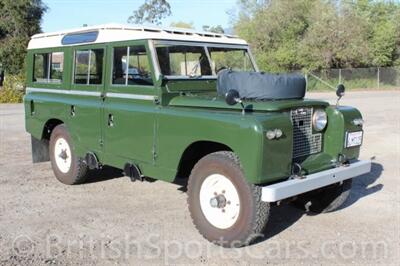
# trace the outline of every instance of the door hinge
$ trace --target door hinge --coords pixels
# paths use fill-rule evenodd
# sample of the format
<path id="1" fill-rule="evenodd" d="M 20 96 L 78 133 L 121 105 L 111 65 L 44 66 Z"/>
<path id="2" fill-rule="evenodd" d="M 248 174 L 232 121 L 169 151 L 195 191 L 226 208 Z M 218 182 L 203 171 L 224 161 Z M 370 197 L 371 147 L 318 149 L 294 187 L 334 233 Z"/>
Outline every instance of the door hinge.
<path id="1" fill-rule="evenodd" d="M 154 164 L 157 158 L 157 153 L 154 145 L 152 151 L 153 162 Z"/>

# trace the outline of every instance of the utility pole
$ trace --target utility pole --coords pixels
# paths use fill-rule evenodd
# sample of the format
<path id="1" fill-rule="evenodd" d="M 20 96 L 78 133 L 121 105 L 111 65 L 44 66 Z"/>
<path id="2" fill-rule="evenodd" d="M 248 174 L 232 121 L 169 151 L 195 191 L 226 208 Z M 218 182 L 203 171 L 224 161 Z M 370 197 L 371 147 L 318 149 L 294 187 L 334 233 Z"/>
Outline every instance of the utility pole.
<path id="1" fill-rule="evenodd" d="M 0 63 L 0 87 L 4 86 L 3 85 L 4 79 L 4 71 L 2 67 L 2 63 Z"/>
<path id="2" fill-rule="evenodd" d="M 379 90 L 380 86 L 380 69 L 378 66 L 377 71 L 377 87 Z"/>

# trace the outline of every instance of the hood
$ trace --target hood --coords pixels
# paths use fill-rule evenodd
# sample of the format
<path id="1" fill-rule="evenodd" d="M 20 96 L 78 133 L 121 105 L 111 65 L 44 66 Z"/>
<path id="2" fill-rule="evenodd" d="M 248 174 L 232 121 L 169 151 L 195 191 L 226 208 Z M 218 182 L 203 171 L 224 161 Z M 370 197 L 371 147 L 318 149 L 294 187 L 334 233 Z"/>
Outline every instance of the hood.
<path id="1" fill-rule="evenodd" d="M 294 99 L 290 100 L 280 100 L 272 101 L 274 100 L 264 101 L 243 101 L 246 110 L 251 111 L 259 112 L 266 111 L 280 111 L 299 107 L 316 106 L 327 106 L 330 104 L 328 102 L 316 100 L 306 99 Z M 217 97 L 202 95 L 203 96 L 195 95 L 186 95 L 184 96 L 179 96 L 175 97 L 170 101 L 169 106 L 186 107 L 206 108 L 209 109 L 241 110 L 242 108 L 240 104 L 237 104 L 233 106 L 229 106 L 222 97 Z"/>

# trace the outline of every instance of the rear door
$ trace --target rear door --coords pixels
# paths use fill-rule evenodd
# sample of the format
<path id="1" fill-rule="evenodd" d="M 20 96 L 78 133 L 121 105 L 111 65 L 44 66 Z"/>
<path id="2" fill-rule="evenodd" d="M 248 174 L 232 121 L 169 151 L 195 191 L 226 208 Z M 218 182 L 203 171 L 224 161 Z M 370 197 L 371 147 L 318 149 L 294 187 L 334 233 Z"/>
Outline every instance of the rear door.
<path id="1" fill-rule="evenodd" d="M 128 162 L 151 162 L 155 160 L 154 153 L 154 132 L 156 128 L 156 106 L 155 102 L 156 90 L 153 82 L 154 78 L 154 73 L 150 58 L 150 55 L 147 41 L 131 41 L 110 45 L 108 48 L 108 58 L 107 64 L 110 69 L 106 87 L 106 92 L 104 101 L 103 124 L 104 150 L 111 160 L 117 160 L 112 164 L 119 164 Z"/>
<path id="2" fill-rule="evenodd" d="M 67 96 L 73 98 L 70 102 L 69 111 L 70 118 L 69 127 L 71 127 L 70 132 L 78 143 L 77 147 L 82 152 L 94 151 L 98 154 L 102 152 L 102 141 L 100 121 L 101 121 L 102 107 L 103 102 L 102 98 L 102 94 L 104 90 L 105 76 L 104 78 L 105 68 L 104 61 L 106 57 L 106 52 L 105 45 L 92 45 L 88 46 L 78 46 L 73 48 L 71 52 L 73 57 L 72 71 L 71 93 Z"/>

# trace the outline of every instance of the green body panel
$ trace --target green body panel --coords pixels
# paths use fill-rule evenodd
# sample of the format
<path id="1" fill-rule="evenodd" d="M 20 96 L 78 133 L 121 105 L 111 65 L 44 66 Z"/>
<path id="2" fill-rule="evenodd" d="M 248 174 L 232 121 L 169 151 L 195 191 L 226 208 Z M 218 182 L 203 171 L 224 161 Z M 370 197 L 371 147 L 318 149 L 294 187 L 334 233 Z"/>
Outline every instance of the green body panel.
<path id="1" fill-rule="evenodd" d="M 94 152 L 102 164 L 123 168 L 126 163 L 136 163 L 144 175 L 172 182 L 176 177 L 183 153 L 193 144 L 199 142 L 220 143 L 239 156 L 245 175 L 249 182 L 257 184 L 265 184 L 285 179 L 291 175 L 293 139 L 293 131 L 290 110 L 301 107 L 309 107 L 325 109 L 328 115 L 328 126 L 323 132 L 322 152 L 304 157 L 300 162 L 305 173 L 312 173 L 333 167 L 339 154 L 344 154 L 349 159 L 357 159 L 360 147 L 345 149 L 344 144 L 346 132 L 362 130 L 351 123 L 354 118 L 361 118 L 359 111 L 353 108 L 329 106 L 326 102 L 314 100 L 294 100 L 251 102 L 244 102 L 246 112 L 242 113 L 241 105 L 228 106 L 223 99 L 216 96 L 216 81 L 196 79 L 174 80 L 164 80 L 155 78 L 155 67 L 151 64 L 154 86 L 120 86 L 111 84 L 112 47 L 138 44 L 145 45 L 151 63 L 148 41 L 125 42 L 47 49 L 43 51 L 29 49 L 27 57 L 28 71 L 27 75 L 28 87 L 77 92 L 81 91 L 98 93 L 94 95 L 76 95 L 72 93 L 30 92 L 25 97 L 26 130 L 36 138 L 41 139 L 47 122 L 51 120 L 64 122 L 71 135 L 74 149 L 78 156 L 84 157 L 87 152 Z M 74 50 L 85 48 L 104 48 L 103 85 L 73 85 L 73 58 Z M 33 54 L 39 52 L 63 51 L 65 56 L 63 82 L 59 84 L 39 84 L 32 81 Z M 284 132 L 280 139 L 268 140 L 265 135 L 266 131 L 278 128 Z M 133 97 L 108 97 L 108 93 L 128 95 Z M 108 123 L 111 116 L 113 121 Z M 143 99 L 134 95 L 140 95 Z"/>
<path id="2" fill-rule="evenodd" d="M 212 113 L 206 110 L 195 110 L 188 108 L 165 107 L 160 109 L 158 117 L 157 142 L 157 165 L 163 168 L 167 168 L 172 170 L 176 170 L 182 155 L 186 148 L 193 143 L 200 141 L 209 141 L 224 144 L 239 155 L 247 178 L 253 182 L 258 182 L 261 167 L 263 130 L 260 123 L 251 115 L 242 115 L 236 112 L 216 112 Z"/>
<path id="3" fill-rule="evenodd" d="M 349 159 L 354 159 L 358 158 L 360 149 L 357 147 L 348 148 L 344 149 L 345 142 L 346 132 L 351 132 L 363 130 L 359 127 L 354 125 L 350 122 L 356 118 L 362 118 L 361 112 L 353 107 L 343 106 L 336 107 L 331 105 L 327 110 L 329 120 L 325 135 L 326 137 L 325 152 L 332 156 L 335 156 L 340 153 L 345 155 Z"/>
<path id="4" fill-rule="evenodd" d="M 290 114 L 288 110 L 281 112 L 277 112 L 261 113 L 257 114 L 257 118 L 262 124 L 264 132 L 262 140 L 262 144 L 263 150 L 261 158 L 261 166 L 262 166 L 258 183 L 269 183 L 281 179 L 289 177 L 291 174 L 292 154 L 293 140 L 293 132 Z M 282 130 L 283 134 L 281 138 L 272 140 L 268 140 L 265 135 L 266 131 L 275 129 L 278 128 Z"/>

